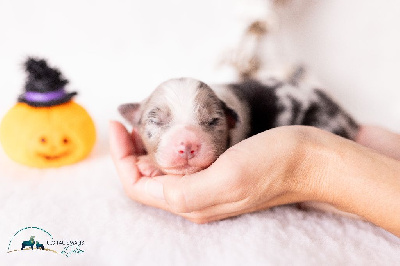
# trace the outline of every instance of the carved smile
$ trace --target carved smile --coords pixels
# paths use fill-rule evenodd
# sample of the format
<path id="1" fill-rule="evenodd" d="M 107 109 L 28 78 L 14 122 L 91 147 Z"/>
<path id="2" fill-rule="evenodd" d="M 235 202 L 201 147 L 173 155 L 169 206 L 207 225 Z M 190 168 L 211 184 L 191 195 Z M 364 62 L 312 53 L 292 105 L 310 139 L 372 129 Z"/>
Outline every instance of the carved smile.
<path id="1" fill-rule="evenodd" d="M 44 158 L 46 160 L 52 161 L 53 160 L 57 160 L 61 158 L 65 157 L 69 155 L 69 152 L 68 151 L 58 154 L 54 155 L 50 155 L 41 153 L 37 153 L 39 157 Z"/>

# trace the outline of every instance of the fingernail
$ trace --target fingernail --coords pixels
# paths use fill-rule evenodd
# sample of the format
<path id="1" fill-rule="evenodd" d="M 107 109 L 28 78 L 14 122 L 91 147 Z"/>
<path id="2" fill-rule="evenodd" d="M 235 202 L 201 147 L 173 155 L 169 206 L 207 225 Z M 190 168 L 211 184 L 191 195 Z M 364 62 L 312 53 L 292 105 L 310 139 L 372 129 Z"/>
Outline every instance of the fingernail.
<path id="1" fill-rule="evenodd" d="M 148 193 L 155 198 L 164 200 L 163 186 L 162 183 L 159 182 L 151 178 L 149 178 L 146 183 L 146 187 L 145 188 L 147 193 Z"/>

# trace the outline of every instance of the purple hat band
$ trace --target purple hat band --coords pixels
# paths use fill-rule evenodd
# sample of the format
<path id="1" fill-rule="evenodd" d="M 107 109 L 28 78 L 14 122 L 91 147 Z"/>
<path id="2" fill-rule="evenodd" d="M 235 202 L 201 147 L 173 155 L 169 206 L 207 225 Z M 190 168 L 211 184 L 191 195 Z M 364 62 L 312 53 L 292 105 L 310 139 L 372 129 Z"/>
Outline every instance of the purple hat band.
<path id="1" fill-rule="evenodd" d="M 27 101 L 34 102 L 48 102 L 57 100 L 62 98 L 67 95 L 66 94 L 65 90 L 63 88 L 55 91 L 43 92 L 28 91 L 24 93 L 24 97 Z"/>

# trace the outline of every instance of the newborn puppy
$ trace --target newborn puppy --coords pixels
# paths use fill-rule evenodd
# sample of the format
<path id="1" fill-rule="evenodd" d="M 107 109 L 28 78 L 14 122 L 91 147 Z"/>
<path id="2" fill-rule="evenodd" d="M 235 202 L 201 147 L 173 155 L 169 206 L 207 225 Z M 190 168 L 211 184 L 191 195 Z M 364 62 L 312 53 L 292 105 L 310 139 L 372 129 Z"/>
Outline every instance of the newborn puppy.
<path id="1" fill-rule="evenodd" d="M 153 176 L 161 173 L 172 174 L 187 174 L 196 172 L 209 166 L 230 145 L 229 137 L 230 129 L 234 128 L 235 113 L 227 107 L 225 103 L 217 96 L 209 86 L 202 82 L 192 79 L 173 79 L 163 83 L 145 100 L 141 103 L 126 104 L 119 107 L 120 112 L 136 129 L 140 135 L 148 155 L 140 158 L 141 162 L 138 165 L 143 174 Z M 231 117 L 232 123 L 228 118 Z"/>
<path id="2" fill-rule="evenodd" d="M 147 154 L 139 157 L 138 168 L 144 176 L 154 176 L 164 174 L 190 174 L 208 167 L 229 147 L 251 136 L 275 127 L 287 125 L 304 125 L 315 126 L 329 131 L 346 138 L 352 139 L 356 136 L 358 129 L 357 123 L 323 92 L 317 89 L 307 89 L 271 79 L 266 83 L 250 80 L 235 84 L 209 86 L 203 82 L 190 78 L 170 79 L 159 85 L 147 99 L 140 103 L 130 103 L 119 106 L 119 112 L 129 122 L 140 135 Z"/>

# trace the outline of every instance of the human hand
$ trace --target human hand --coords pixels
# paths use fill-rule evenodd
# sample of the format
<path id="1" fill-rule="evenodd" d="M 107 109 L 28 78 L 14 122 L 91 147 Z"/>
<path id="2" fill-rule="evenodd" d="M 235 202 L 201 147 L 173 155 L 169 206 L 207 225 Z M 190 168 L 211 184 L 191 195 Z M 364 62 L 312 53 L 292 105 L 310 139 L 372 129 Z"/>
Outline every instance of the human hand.
<path id="1" fill-rule="evenodd" d="M 310 135 L 307 128 L 301 127 L 284 127 L 270 130 L 245 140 L 229 149 L 224 153 L 208 168 L 197 173 L 184 176 L 163 175 L 151 178 L 143 176 L 136 164 L 143 149 L 136 133 L 129 134 L 122 124 L 115 122 L 110 122 L 110 140 L 111 154 L 126 193 L 129 197 L 138 202 L 165 210 L 182 216 L 196 223 L 204 223 L 280 205 L 306 200 L 315 196 L 310 196 L 309 183 L 314 168 L 308 165 L 307 141 Z"/>

